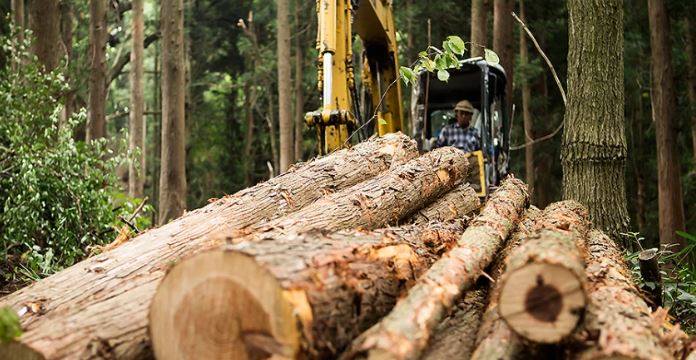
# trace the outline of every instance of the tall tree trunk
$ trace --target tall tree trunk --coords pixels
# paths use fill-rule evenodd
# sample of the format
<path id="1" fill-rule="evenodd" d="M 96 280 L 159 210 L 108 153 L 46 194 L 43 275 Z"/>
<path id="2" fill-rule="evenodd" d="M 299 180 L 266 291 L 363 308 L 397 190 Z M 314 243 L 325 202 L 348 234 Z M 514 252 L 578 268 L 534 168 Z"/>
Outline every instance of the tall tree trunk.
<path id="1" fill-rule="evenodd" d="M 650 33 L 653 85 L 652 99 L 657 145 L 659 224 L 659 237 L 662 245 L 674 244 L 679 245 L 672 251 L 678 251 L 686 245 L 685 241 L 674 232 L 685 229 L 685 221 L 679 172 L 680 166 L 680 160 L 677 151 L 677 135 L 673 117 L 675 105 L 675 100 L 670 39 L 670 27 L 664 1 L 660 0 L 648 0 L 648 7 L 650 26 Z"/>
<path id="2" fill-rule="evenodd" d="M 155 208 L 159 210 L 159 199 L 161 160 L 161 144 L 162 114 L 161 77 L 160 54 L 161 50 L 160 46 L 156 46 L 154 50 L 154 74 L 153 78 L 154 96 L 154 108 L 161 111 L 153 115 L 154 123 L 153 127 L 154 131 L 153 136 L 155 140 L 154 148 L 152 154 L 154 155 L 151 160 L 152 168 L 151 173 L 153 177 L 152 186 L 152 203 Z M 158 223 L 158 213 L 153 211 L 153 223 Z"/>
<path id="3" fill-rule="evenodd" d="M 294 161 L 294 122 L 292 117 L 290 97 L 291 91 L 290 27 L 288 19 L 289 13 L 289 0 L 277 0 L 277 62 L 278 84 L 279 125 L 280 141 L 280 173 L 285 172 Z"/>
<path id="4" fill-rule="evenodd" d="M 162 0 L 161 5 L 160 20 L 162 36 L 162 145 L 161 159 L 159 223 L 163 224 L 182 215 L 186 207 L 185 134 L 185 70 L 184 47 L 184 11 L 183 0 Z"/>
<path id="5" fill-rule="evenodd" d="M 32 52 L 44 66 L 46 71 L 50 71 L 54 69 L 58 66 L 60 58 L 61 41 L 59 0 L 31 0 L 29 3 L 29 27 L 33 33 L 34 41 L 32 47 Z"/>
<path id="6" fill-rule="evenodd" d="M 303 38 L 300 26 L 305 23 L 300 21 L 303 8 L 301 1 L 296 1 L 295 18 L 295 23 L 297 27 L 294 35 L 295 37 L 295 110 L 294 115 L 295 119 L 294 130 L 294 162 L 302 161 L 303 157 L 303 145 L 304 113 L 304 97 L 303 76 L 304 58 L 305 50 L 303 46 Z"/>
<path id="7" fill-rule="evenodd" d="M 625 192 L 625 163 L 627 148 L 624 130 L 623 37 L 623 4 L 621 0 L 568 0 L 569 20 L 568 86 L 568 104 L 566 110 L 561 156 L 563 171 L 563 198 L 579 201 L 588 208 L 592 222 L 599 228 L 609 233 L 617 240 L 628 225 L 628 217 Z"/>
<path id="8" fill-rule="evenodd" d="M 107 72 L 106 61 L 106 43 L 107 39 L 106 16 L 106 0 L 90 0 L 90 48 L 89 59 L 91 66 L 89 85 L 89 116 L 86 137 L 88 141 L 106 137 L 106 121 L 105 112 L 106 90 L 106 76 Z"/>
<path id="9" fill-rule="evenodd" d="M 13 23 L 17 30 L 17 39 L 20 43 L 24 43 L 25 20 L 24 22 L 25 15 L 24 4 L 24 0 L 12 0 L 11 6 L 12 18 Z M 13 68 L 14 71 L 19 69 Z"/>
<path id="10" fill-rule="evenodd" d="M 255 118 L 254 113 L 256 105 L 257 93 L 256 85 L 252 82 L 251 84 L 247 84 L 246 88 L 247 88 L 245 99 L 246 119 L 246 129 L 244 151 L 244 159 L 245 171 L 244 175 L 245 187 L 253 186 L 253 170 L 254 164 L 252 155 L 254 138 L 254 128 Z"/>
<path id="11" fill-rule="evenodd" d="M 505 70 L 507 75 L 506 93 L 507 101 L 507 113 L 511 114 L 513 93 L 513 69 L 514 63 L 512 18 L 511 13 L 514 9 L 514 0 L 494 0 L 493 42 L 493 49 L 500 58 L 500 63 Z"/>
<path id="12" fill-rule="evenodd" d="M 690 9 L 693 9 L 685 15 L 686 37 L 687 46 L 686 46 L 688 70 L 688 85 L 689 113 L 691 122 L 693 167 L 696 169 L 696 52 L 696 38 L 696 27 L 694 24 L 694 20 L 690 18 L 696 10 L 696 6 L 691 3 Z"/>
<path id="13" fill-rule="evenodd" d="M 14 25 L 19 31 L 17 35 L 19 43 L 24 41 L 24 0 L 12 0 L 11 7 L 12 17 Z"/>
<path id="14" fill-rule="evenodd" d="M 535 137 L 530 110 L 531 90 L 529 83 L 531 79 L 524 77 L 522 87 L 522 97 L 523 119 L 525 137 L 525 142 L 531 142 Z M 535 188 L 535 173 L 534 148 L 534 144 L 528 144 L 525 148 L 525 168 L 526 174 L 525 179 L 528 185 L 531 203 L 535 203 L 535 198 L 534 194 Z M 526 37 L 522 34 L 519 41 L 520 47 L 520 64 L 524 69 L 528 64 L 528 53 Z M 522 21 L 526 23 L 524 7 L 524 1 L 520 0 L 519 5 L 520 17 Z"/>
<path id="15" fill-rule="evenodd" d="M 276 122 L 274 116 L 274 99 L 273 95 L 269 93 L 267 97 L 267 101 L 268 111 L 266 117 L 267 125 L 269 129 L 269 133 L 271 149 L 272 162 L 273 168 L 269 176 L 272 177 L 277 175 L 281 173 L 280 168 L 279 156 L 278 151 L 278 140 L 276 136 Z"/>
<path id="16" fill-rule="evenodd" d="M 635 161 L 634 169 L 635 173 L 636 189 L 636 222 L 639 232 L 643 233 L 646 225 L 647 202 L 646 181 L 646 170 L 644 166 L 647 162 L 645 138 L 642 134 L 645 134 L 645 115 L 642 90 L 639 90 L 637 94 L 638 98 L 638 108 L 637 113 L 634 119 L 635 153 L 634 157 Z M 647 248 L 659 247 L 659 243 L 651 244 L 649 239 L 647 243 L 643 245 Z M 639 66 L 642 70 L 644 64 L 642 60 L 645 57 L 639 56 Z"/>
<path id="17" fill-rule="evenodd" d="M 129 150 L 134 151 L 136 148 L 140 150 L 137 167 L 132 164 L 129 167 L 129 196 L 134 197 L 143 197 L 144 186 L 146 170 L 145 143 L 146 132 L 145 127 L 143 87 L 143 73 L 144 47 L 143 43 L 144 39 L 143 29 L 144 27 L 143 4 L 143 0 L 133 0 L 132 21 L 132 40 L 131 63 L 131 73 L 130 86 L 131 90 L 130 99 Z"/>
<path id="18" fill-rule="evenodd" d="M 61 34 L 63 50 L 65 54 L 66 64 L 70 64 L 72 61 L 73 37 L 73 32 L 74 18 L 72 5 L 66 1 L 60 3 L 61 17 Z M 64 100 L 64 106 L 60 116 L 61 122 L 61 126 L 67 122 L 67 120 L 73 113 L 74 90 L 70 89 L 66 94 Z M 66 73 L 66 81 L 70 83 L 68 76 Z"/>
<path id="19" fill-rule="evenodd" d="M 487 45 L 487 24 L 488 4 L 488 0 L 472 0 L 471 7 L 471 57 L 484 56 L 484 51 L 482 47 Z"/>

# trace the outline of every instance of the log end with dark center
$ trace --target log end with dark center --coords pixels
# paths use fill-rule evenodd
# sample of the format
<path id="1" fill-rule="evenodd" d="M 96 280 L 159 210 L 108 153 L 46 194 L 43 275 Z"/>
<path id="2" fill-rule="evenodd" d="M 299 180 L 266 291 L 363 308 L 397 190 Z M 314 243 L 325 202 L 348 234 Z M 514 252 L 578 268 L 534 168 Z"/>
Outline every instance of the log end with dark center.
<path id="1" fill-rule="evenodd" d="M 510 273 L 503 283 L 500 291 L 499 310 L 501 316 L 515 332 L 523 337 L 536 342 L 545 343 L 556 343 L 571 333 L 579 323 L 586 301 L 581 282 L 577 275 L 565 267 L 553 264 L 543 263 L 530 263 Z"/>

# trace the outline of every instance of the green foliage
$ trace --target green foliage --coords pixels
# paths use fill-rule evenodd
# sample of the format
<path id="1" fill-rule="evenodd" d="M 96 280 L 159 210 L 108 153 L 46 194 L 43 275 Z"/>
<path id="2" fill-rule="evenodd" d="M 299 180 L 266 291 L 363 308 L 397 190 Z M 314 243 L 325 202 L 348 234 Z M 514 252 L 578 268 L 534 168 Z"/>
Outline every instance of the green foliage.
<path id="1" fill-rule="evenodd" d="M 17 338 L 22 335 L 22 333 L 19 316 L 17 314 L 12 308 L 8 307 L 0 308 L 0 343 L 10 341 Z"/>
<path id="2" fill-rule="evenodd" d="M 85 250 L 89 245 L 107 243 L 113 238 L 112 226 L 118 215 L 113 209 L 110 195 L 117 191 L 115 169 L 126 157 L 114 153 L 104 139 L 87 144 L 73 139 L 73 129 L 86 119 L 84 111 L 61 123 L 60 118 L 62 96 L 67 89 L 60 69 L 46 74 L 36 60 L 26 55 L 29 43 L 19 44 L 13 39 L 3 38 L 1 42 L 3 50 L 9 57 L 9 64 L 0 71 L 0 163 L 0 252 L 3 276 L 0 283 L 34 280 L 73 264 L 87 255 Z"/>
<path id="3" fill-rule="evenodd" d="M 696 265 L 690 258 L 696 249 L 696 236 L 682 231 L 676 231 L 681 236 L 687 240 L 687 246 L 677 253 L 673 253 L 667 247 L 658 251 L 658 261 L 661 271 L 663 286 L 663 301 L 664 307 L 669 309 L 670 314 L 678 320 L 685 331 L 691 334 L 696 333 Z M 657 284 L 643 281 L 640 275 L 640 269 L 638 257 L 640 251 L 627 252 L 626 259 L 630 266 L 634 282 L 653 289 Z M 637 233 L 624 234 L 629 240 L 638 244 L 646 240 Z"/>
<path id="4" fill-rule="evenodd" d="M 400 76 L 406 85 L 413 84 L 417 81 L 417 74 L 423 71 L 432 72 L 436 72 L 439 80 L 447 82 L 449 78 L 449 74 L 448 69 L 456 68 L 460 68 L 460 59 L 465 53 L 467 49 L 466 44 L 459 36 L 454 35 L 450 35 L 442 42 L 442 50 L 434 46 L 429 46 L 426 51 L 421 51 L 418 55 L 418 59 L 412 68 L 400 66 Z M 497 54 L 488 48 L 484 49 L 485 56 L 485 60 L 496 65 L 499 61 Z"/>

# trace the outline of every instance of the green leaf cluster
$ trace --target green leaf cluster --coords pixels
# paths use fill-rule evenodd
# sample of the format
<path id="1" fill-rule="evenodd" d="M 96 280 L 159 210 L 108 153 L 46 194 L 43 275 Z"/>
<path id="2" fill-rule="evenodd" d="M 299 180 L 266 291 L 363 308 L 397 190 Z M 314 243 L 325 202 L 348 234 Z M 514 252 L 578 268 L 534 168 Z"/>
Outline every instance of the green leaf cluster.
<path id="1" fill-rule="evenodd" d="M 420 52 L 413 68 L 400 66 L 400 74 L 402 79 L 406 85 L 413 85 L 417 80 L 417 76 L 420 72 L 425 71 L 432 73 L 436 73 L 439 80 L 447 82 L 450 76 L 448 69 L 457 68 L 461 67 L 460 62 L 467 49 L 466 44 L 459 36 L 451 35 L 446 38 L 442 44 L 442 49 L 433 46 L 429 46 L 426 51 Z M 491 63 L 497 64 L 499 59 L 496 53 L 489 49 L 485 49 L 485 60 Z"/>
<path id="2" fill-rule="evenodd" d="M 108 243 L 114 236 L 111 225 L 116 221 L 118 215 L 113 209 L 111 196 L 117 189 L 116 166 L 125 160 L 125 156 L 117 154 L 105 140 L 84 143 L 73 138 L 73 130 L 87 119 L 84 111 L 64 121 L 60 120 L 63 96 L 67 88 L 60 70 L 46 73 L 36 59 L 29 56 L 27 51 L 29 43 L 20 44 L 12 37 L 0 39 L 2 50 L 10 60 L 0 71 L 0 163 L 0 255 L 2 259 L 0 284 L 37 279 L 73 264 L 86 256 L 88 245 Z"/>
<path id="3" fill-rule="evenodd" d="M 0 308 L 0 342 L 7 342 L 17 338 L 22 335 L 20 320 L 17 314 L 14 310 L 9 307 Z"/>

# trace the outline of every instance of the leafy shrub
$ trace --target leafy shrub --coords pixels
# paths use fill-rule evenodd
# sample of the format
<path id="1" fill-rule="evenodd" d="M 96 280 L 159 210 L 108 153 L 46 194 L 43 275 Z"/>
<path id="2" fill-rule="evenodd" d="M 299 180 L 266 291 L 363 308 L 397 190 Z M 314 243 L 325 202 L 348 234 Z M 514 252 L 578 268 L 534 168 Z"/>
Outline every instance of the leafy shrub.
<path id="1" fill-rule="evenodd" d="M 28 43 L 21 44 L 11 38 L 0 39 L 3 51 L 9 61 L 0 73 L 0 255 L 2 259 L 0 283 L 2 288 L 9 282 L 33 280 L 71 265 L 85 257 L 87 245 L 108 243 L 114 236 L 111 225 L 119 215 L 113 211 L 111 196 L 117 189 L 116 166 L 126 158 L 122 155 L 116 155 L 108 148 L 105 139 L 87 144 L 73 139 L 73 129 L 86 119 L 84 111 L 61 123 L 60 119 L 61 101 L 67 88 L 60 71 L 46 73 L 36 59 L 27 55 Z"/>
<path id="2" fill-rule="evenodd" d="M 675 254 L 668 247 L 658 250 L 658 263 L 661 270 L 663 290 L 662 296 L 664 307 L 669 309 L 670 314 L 680 323 L 685 331 L 690 334 L 696 334 L 696 266 L 691 258 L 696 251 L 696 236 L 680 231 L 676 232 L 687 241 L 687 246 Z M 644 282 L 640 274 L 640 267 L 638 259 L 639 251 L 627 252 L 626 259 L 630 265 L 634 281 L 638 284 L 642 284 L 652 289 L 656 284 L 648 282 Z M 637 233 L 627 233 L 626 235 L 630 240 L 639 244 L 644 239 Z"/>

